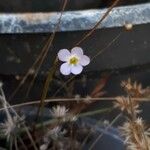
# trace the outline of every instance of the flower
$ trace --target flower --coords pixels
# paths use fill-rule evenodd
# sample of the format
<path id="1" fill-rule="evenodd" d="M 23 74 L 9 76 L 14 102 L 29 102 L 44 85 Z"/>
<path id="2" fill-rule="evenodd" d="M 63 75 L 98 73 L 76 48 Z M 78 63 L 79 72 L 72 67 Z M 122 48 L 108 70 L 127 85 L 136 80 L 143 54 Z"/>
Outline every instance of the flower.
<path id="1" fill-rule="evenodd" d="M 125 138 L 124 142 L 129 150 L 148 150 L 149 144 L 150 139 L 147 134 L 147 130 L 146 132 L 145 129 L 144 123 L 142 119 L 143 118 L 136 118 L 136 120 L 134 121 L 129 120 L 123 124 L 123 126 L 119 128 L 121 132 L 121 135 Z"/>
<path id="2" fill-rule="evenodd" d="M 83 69 L 83 66 L 85 66 L 89 64 L 90 62 L 90 58 L 87 56 L 83 54 L 83 52 L 82 48 L 78 47 L 74 47 L 71 51 L 71 53 L 69 50 L 65 49 L 61 49 L 58 53 L 58 58 L 59 60 L 65 62 L 61 65 L 60 70 L 60 72 L 64 75 L 69 75 L 71 73 L 76 75 L 81 73 Z"/>
<path id="3" fill-rule="evenodd" d="M 148 88 L 144 89 L 142 88 L 142 84 L 139 83 L 139 84 L 135 81 L 136 82 L 131 81 L 130 77 L 127 81 L 123 81 L 122 80 L 121 85 L 127 93 L 128 93 L 133 97 L 141 97 L 147 94 Z"/>
<path id="4" fill-rule="evenodd" d="M 114 102 L 114 106 L 115 108 L 119 108 L 121 111 L 125 111 L 129 114 L 132 114 L 131 107 L 131 103 L 129 97 L 119 96 L 120 97 L 116 97 L 116 101 Z M 137 101 L 133 99 L 132 100 L 132 106 L 134 109 L 135 113 L 140 113 L 138 101 Z"/>
<path id="5" fill-rule="evenodd" d="M 65 106 L 61 106 L 57 105 L 57 106 L 52 108 L 51 113 L 53 117 L 58 118 L 66 116 L 66 115 L 68 111 L 68 108 L 67 110 Z"/>
<path id="6" fill-rule="evenodd" d="M 11 137 L 12 138 L 16 136 L 16 135 L 19 131 L 21 125 L 20 124 L 23 120 L 24 118 L 19 119 L 18 117 L 14 116 L 10 119 L 8 119 L 3 122 L 5 123 L 0 123 L 0 134 L 6 137 L 8 141 Z"/>

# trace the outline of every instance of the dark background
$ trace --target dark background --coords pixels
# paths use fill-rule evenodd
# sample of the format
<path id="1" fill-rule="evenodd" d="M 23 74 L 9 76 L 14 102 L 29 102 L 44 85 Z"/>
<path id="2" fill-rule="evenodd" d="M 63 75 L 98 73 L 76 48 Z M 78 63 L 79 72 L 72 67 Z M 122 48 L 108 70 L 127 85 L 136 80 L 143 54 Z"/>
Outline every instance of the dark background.
<path id="1" fill-rule="evenodd" d="M 7 0 L 3 1 L 0 1 L 0 12 L 45 12 L 56 11 L 60 11 L 64 0 L 37 0 L 16 0 L 12 1 Z M 68 2 L 66 10 L 78 10 L 89 9 L 102 8 L 110 6 L 112 2 L 112 0 L 68 0 Z M 123 1 L 125 0 L 120 0 L 120 4 L 118 5 L 126 5 L 137 4 L 147 2 L 149 2 L 149 0 L 129 0 Z"/>
<path id="2" fill-rule="evenodd" d="M 134 80 L 138 81 L 142 83 L 143 87 L 150 86 L 150 24 L 140 24 L 142 25 L 133 26 L 133 30 L 128 32 L 123 28 L 113 28 L 96 30 L 96 32 L 80 46 L 84 49 L 85 53 L 90 56 L 94 56 L 97 52 L 107 46 L 109 42 L 113 40 L 120 32 L 123 32 L 119 39 L 94 60 L 90 65 L 85 68 L 83 74 L 77 77 L 76 81 L 76 85 L 74 90 L 74 94 L 78 94 L 85 96 L 90 93 L 104 72 L 110 73 L 110 77 L 106 86 L 105 89 L 107 92 L 106 96 L 117 96 L 123 94 L 123 93 L 120 87 L 120 82 L 130 77 Z M 0 35 L 0 78 L 4 83 L 4 90 L 8 98 L 20 81 L 17 77 L 22 77 L 37 57 L 45 43 L 47 39 L 50 35 L 50 33 L 45 34 L 6 34 Z M 30 94 L 26 97 L 26 89 L 30 82 L 30 78 L 19 91 L 14 98 L 10 100 L 10 103 L 20 103 L 24 101 L 31 100 L 35 100 L 40 99 L 43 87 L 44 82 L 47 74 L 48 69 L 51 67 L 55 57 L 59 49 L 64 48 L 69 48 L 73 46 L 82 36 L 86 31 L 81 31 L 75 32 L 69 32 L 57 33 L 53 44 L 48 55 L 44 62 Z M 6 1 L 0 1 L 0 11 L 4 13 L 9 12 L 20 12 L 59 11 L 62 5 L 62 1 L 58 0 L 48 0 L 43 2 L 43 0 L 19 1 L 21 0 L 10 1 L 4 0 Z M 68 10 L 89 9 L 106 7 L 106 6 L 110 5 L 111 1 L 87 0 L 76 1 L 74 0 L 70 0 L 67 9 Z M 142 114 L 147 121 L 150 121 L 149 113 L 150 113 L 149 106 L 150 108 L 150 103 L 144 103 L 143 106 L 143 114 Z M 93 109 L 107 107 L 111 103 L 105 102 L 100 102 L 90 108 Z M 135 1 L 133 0 L 129 2 L 121 2 L 120 5 L 124 5 L 135 4 L 143 2 L 148 2 L 148 0 L 142 1 Z M 49 91 L 49 96 L 52 96 L 56 88 L 60 88 L 54 82 L 52 87 Z M 114 115 L 108 115 L 108 118 L 113 118 L 117 112 L 114 112 Z M 83 75 L 86 79 L 86 83 L 82 84 Z M 57 96 L 65 95 L 62 90 Z M 61 79 L 66 80 L 69 78 L 60 77 Z"/>

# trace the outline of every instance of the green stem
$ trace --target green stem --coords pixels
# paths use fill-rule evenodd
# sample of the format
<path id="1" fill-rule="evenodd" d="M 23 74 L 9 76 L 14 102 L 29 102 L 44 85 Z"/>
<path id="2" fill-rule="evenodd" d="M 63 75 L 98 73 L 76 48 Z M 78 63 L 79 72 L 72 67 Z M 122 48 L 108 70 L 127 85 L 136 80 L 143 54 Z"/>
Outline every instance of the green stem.
<path id="1" fill-rule="evenodd" d="M 37 121 L 40 114 L 41 113 L 43 112 L 44 105 L 44 101 L 46 98 L 48 92 L 49 86 L 53 79 L 53 76 L 57 68 L 57 66 L 58 62 L 57 57 L 54 62 L 52 69 L 51 67 L 48 73 L 48 75 L 46 81 L 44 85 L 44 87 L 41 99 L 39 106 L 39 108 L 37 114 L 36 121 Z"/>
<path id="2" fill-rule="evenodd" d="M 98 110 L 92 111 L 91 111 L 79 114 L 79 115 L 76 116 L 79 118 L 89 116 L 90 116 L 98 114 L 103 113 L 110 111 L 114 110 L 113 109 L 112 107 L 108 108 Z M 63 122 L 64 119 L 63 118 L 61 119 L 52 119 L 48 121 L 46 121 L 42 124 L 45 126 L 49 126 L 47 125 L 58 123 Z M 41 124 L 37 124 L 36 127 L 36 128 L 40 128 L 42 125 Z M 70 116 L 69 115 L 67 116 L 66 117 L 66 118 Z"/>

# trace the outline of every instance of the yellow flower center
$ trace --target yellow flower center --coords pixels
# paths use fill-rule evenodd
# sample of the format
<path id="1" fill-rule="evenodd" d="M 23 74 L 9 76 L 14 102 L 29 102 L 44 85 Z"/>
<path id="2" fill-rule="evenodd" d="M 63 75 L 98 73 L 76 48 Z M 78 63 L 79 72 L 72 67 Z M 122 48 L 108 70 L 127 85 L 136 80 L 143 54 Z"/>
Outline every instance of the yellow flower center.
<path id="1" fill-rule="evenodd" d="M 69 63 L 71 65 L 76 65 L 78 63 L 79 59 L 76 57 L 74 56 L 70 58 Z"/>

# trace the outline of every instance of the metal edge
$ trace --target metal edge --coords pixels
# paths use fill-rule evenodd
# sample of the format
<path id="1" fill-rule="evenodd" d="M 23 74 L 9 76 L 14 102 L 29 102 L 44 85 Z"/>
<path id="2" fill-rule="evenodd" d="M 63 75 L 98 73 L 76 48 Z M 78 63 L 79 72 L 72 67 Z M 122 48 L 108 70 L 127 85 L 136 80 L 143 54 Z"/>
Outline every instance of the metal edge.
<path id="1" fill-rule="evenodd" d="M 11 34 L 18 33 L 46 33 L 53 32 L 60 16 L 60 12 L 51 12 L 47 13 L 0 13 L 0 33 L 7 33 Z M 134 25 L 136 25 L 150 23 L 150 3 L 145 3 L 147 4 L 142 4 L 129 6 L 115 7 L 111 12 L 101 24 L 98 28 L 109 28 L 125 26 L 124 25 L 126 22 L 131 23 Z M 69 31 L 73 31 L 90 30 L 96 23 L 104 14 L 107 10 L 107 9 L 95 9 L 91 10 L 75 11 L 70 11 L 64 12 L 62 18 L 60 26 L 58 32 Z"/>

